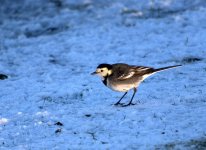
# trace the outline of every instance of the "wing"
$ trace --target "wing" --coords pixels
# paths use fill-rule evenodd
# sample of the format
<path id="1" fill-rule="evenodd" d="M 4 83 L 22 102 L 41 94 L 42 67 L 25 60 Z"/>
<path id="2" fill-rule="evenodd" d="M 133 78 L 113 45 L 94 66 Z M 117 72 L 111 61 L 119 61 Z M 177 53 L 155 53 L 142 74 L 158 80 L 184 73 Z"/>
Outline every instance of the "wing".
<path id="1" fill-rule="evenodd" d="M 124 80 L 130 78 L 132 78 L 134 76 L 143 76 L 147 74 L 150 74 L 154 72 L 154 69 L 149 67 L 139 66 L 133 66 L 128 69 L 118 73 L 122 75 L 118 76 L 118 80 Z"/>
<path id="2" fill-rule="evenodd" d="M 120 80 L 122 80 L 130 78 L 134 76 L 135 74 L 135 72 L 130 72 L 123 74 L 117 78 Z"/>

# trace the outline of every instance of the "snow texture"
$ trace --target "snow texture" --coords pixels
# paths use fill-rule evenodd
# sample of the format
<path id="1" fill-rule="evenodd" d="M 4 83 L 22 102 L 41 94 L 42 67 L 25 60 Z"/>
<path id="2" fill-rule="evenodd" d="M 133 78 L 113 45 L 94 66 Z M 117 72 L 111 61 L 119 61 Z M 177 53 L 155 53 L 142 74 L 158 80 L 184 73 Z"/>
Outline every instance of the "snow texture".
<path id="1" fill-rule="evenodd" d="M 1 0 L 0 11 L 0 74 L 5 74 L 9 78 L 0 81 L 0 149 L 28 150 L 35 149 L 119 149 L 206 149 L 206 99 L 205 94 L 206 84 L 206 16 L 206 0 L 112 0 L 5 0 Z M 156 68 L 182 64 L 182 67 L 173 69 L 158 73 L 146 79 L 139 87 L 134 100 L 138 105 L 128 107 L 117 107 L 113 105 L 124 93 L 114 92 L 104 86 L 99 78 L 90 75 L 99 63 L 120 63 L 120 62 L 134 65 L 151 66 Z M 127 103 L 132 95 L 131 91 L 123 101 Z"/>

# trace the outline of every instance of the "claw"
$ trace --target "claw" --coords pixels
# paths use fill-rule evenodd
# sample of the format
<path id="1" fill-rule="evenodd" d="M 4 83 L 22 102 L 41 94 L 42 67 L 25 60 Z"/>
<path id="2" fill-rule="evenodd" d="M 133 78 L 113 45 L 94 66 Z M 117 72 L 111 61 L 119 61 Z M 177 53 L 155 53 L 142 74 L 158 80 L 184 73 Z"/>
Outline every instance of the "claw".
<path id="1" fill-rule="evenodd" d="M 126 107 L 132 105 L 136 105 L 136 103 L 129 103 L 125 105 L 122 105 L 122 107 Z"/>
<path id="2" fill-rule="evenodd" d="M 122 106 L 125 104 L 123 103 L 116 103 L 113 105 L 118 106 L 118 105 Z"/>
<path id="3" fill-rule="evenodd" d="M 129 105 L 136 105 L 136 103 L 132 103 Z"/>

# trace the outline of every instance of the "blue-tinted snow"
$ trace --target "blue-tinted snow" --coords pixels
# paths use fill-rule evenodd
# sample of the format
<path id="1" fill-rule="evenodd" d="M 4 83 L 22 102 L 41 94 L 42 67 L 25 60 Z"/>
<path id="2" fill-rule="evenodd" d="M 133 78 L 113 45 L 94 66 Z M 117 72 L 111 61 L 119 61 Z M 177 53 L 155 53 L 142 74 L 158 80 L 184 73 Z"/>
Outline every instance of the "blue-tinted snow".
<path id="1" fill-rule="evenodd" d="M 202 0 L 162 0 L 158 1 L 146 0 L 142 1 L 132 0 L 123 1 L 80 0 L 19 0 L 15 1 L 9 0 L 2 0 L 0 6 L 1 10 L 0 29 L 0 73 L 7 74 L 10 78 L 0 81 L 0 149 L 156 149 L 180 148 L 185 149 L 201 146 L 201 142 L 205 142 L 206 130 L 206 112 L 205 83 L 206 63 L 205 59 L 206 51 L 206 2 Z M 183 67 L 174 69 L 159 73 L 147 79 L 141 85 L 134 100 L 138 105 L 124 108 L 112 106 L 124 93 L 116 93 L 105 87 L 98 78 L 90 75 L 99 63 L 115 63 L 121 62 L 138 65 L 152 66 L 156 68 L 179 64 L 183 64 Z M 125 103 L 130 98 L 131 93 L 124 99 Z M 63 126 L 54 125 L 58 122 L 62 122 Z"/>

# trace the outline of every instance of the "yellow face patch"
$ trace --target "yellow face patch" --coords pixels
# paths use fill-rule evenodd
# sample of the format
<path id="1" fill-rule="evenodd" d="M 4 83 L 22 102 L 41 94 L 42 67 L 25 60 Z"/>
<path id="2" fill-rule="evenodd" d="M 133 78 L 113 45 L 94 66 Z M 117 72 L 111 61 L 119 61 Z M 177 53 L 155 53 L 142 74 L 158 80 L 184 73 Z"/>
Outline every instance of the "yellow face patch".
<path id="1" fill-rule="evenodd" d="M 111 75 L 112 74 L 112 70 L 108 70 L 108 75 Z"/>
<path id="2" fill-rule="evenodd" d="M 100 76 L 105 77 L 112 74 L 112 70 L 108 70 L 108 68 L 104 67 L 106 68 L 97 68 L 96 73 Z"/>

